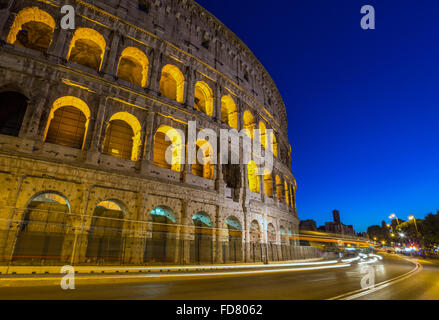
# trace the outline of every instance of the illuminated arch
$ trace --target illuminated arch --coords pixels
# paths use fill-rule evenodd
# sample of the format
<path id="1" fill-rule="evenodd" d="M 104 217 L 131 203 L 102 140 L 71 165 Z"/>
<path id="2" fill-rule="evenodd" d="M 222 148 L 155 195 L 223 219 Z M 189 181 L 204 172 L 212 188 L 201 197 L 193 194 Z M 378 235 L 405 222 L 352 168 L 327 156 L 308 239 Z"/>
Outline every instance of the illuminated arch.
<path id="1" fill-rule="evenodd" d="M 213 162 L 213 147 L 208 141 L 204 140 L 198 140 L 196 143 L 196 163 L 192 164 L 192 171 L 193 175 L 201 177 L 212 180 L 214 179 L 215 169 Z M 198 156 L 199 152 L 202 152 L 203 159 L 203 163 L 199 163 Z"/>
<path id="2" fill-rule="evenodd" d="M 273 224 L 271 223 L 269 223 L 267 227 L 267 231 L 268 241 L 271 242 L 275 242 L 276 240 L 276 230 Z"/>
<path id="3" fill-rule="evenodd" d="M 255 162 L 251 160 L 247 166 L 248 176 L 249 189 L 251 192 L 258 193 L 260 192 L 259 181 L 259 176 L 257 175 L 258 169 L 258 168 Z"/>
<path id="4" fill-rule="evenodd" d="M 124 207 L 119 200 L 104 200 L 95 207 L 92 220 L 87 238 L 87 242 L 86 257 L 94 260 L 109 263 L 119 263 L 123 255 L 123 235 L 125 211 Z"/>
<path id="5" fill-rule="evenodd" d="M 120 78 L 142 87 L 147 87 L 148 74 L 149 62 L 146 54 L 137 48 L 133 47 L 129 47 L 124 49 L 119 60 L 118 71 L 117 76 Z"/>
<path id="6" fill-rule="evenodd" d="M 181 72 L 179 68 L 173 65 L 168 64 L 163 67 L 161 76 L 160 85 L 160 90 L 161 94 L 182 104 L 184 97 L 184 91 L 185 81 L 183 73 Z"/>
<path id="7" fill-rule="evenodd" d="M 259 122 L 260 137 L 260 141 L 261 145 L 267 148 L 268 143 L 267 145 L 266 132 L 266 126 L 264 122 L 262 121 Z"/>
<path id="8" fill-rule="evenodd" d="M 51 43 L 56 24 L 52 16 L 46 12 L 36 7 L 29 7 L 20 11 L 15 18 L 7 38 L 7 42 L 11 44 L 20 44 L 26 47 L 34 48 L 41 51 L 47 51 Z M 25 31 L 27 43 L 23 43 L 23 38 L 20 42 L 20 35 L 22 31 Z"/>
<path id="9" fill-rule="evenodd" d="M 68 257 L 63 256 L 63 247 L 65 236 L 68 232 L 68 226 L 71 225 L 71 217 L 69 214 L 71 210 L 68 200 L 58 192 L 50 191 L 45 191 L 37 194 L 30 198 L 24 211 L 23 217 L 17 229 L 17 236 L 12 258 L 13 260 L 32 261 L 36 260 L 55 261 L 66 261 Z"/>
<path id="10" fill-rule="evenodd" d="M 183 139 L 178 130 L 177 130 L 169 126 L 164 125 L 159 128 L 154 136 L 153 163 L 155 166 L 172 170 L 173 171 L 180 172 L 182 163 L 183 153 L 184 144 Z M 172 157 L 170 163 L 166 160 L 166 152 L 172 144 Z M 168 137 L 168 142 L 166 137 Z"/>
<path id="11" fill-rule="evenodd" d="M 105 153 L 115 156 L 129 159 L 137 162 L 141 145 L 141 125 L 137 118 L 133 115 L 127 112 L 120 112 L 113 115 L 110 119 L 107 126 L 103 149 Z M 126 147 L 125 142 L 128 146 L 132 146 L 130 150 L 122 150 Z M 132 131 L 131 132 L 125 128 L 127 124 Z"/>
<path id="12" fill-rule="evenodd" d="M 276 185 L 276 192 L 277 198 L 280 202 L 282 200 L 283 190 L 282 190 L 283 188 L 281 178 L 277 175 L 275 179 Z"/>
<path id="13" fill-rule="evenodd" d="M 233 98 L 228 95 L 221 97 L 221 121 L 226 124 L 235 129 L 238 130 L 238 117 L 237 108 Z"/>
<path id="14" fill-rule="evenodd" d="M 196 226 L 201 227 L 207 227 L 212 228 L 213 226 L 212 220 L 208 214 L 204 212 L 198 212 L 192 216 L 192 220 Z"/>
<path id="15" fill-rule="evenodd" d="M 290 193 L 290 205 L 293 209 L 294 207 L 294 198 L 293 194 L 294 190 L 293 191 L 293 186 L 294 185 L 290 184 L 290 189 L 289 187 Z"/>
<path id="16" fill-rule="evenodd" d="M 213 93 L 210 87 L 206 83 L 202 81 L 198 81 L 195 86 L 194 99 L 194 107 L 199 111 L 204 113 L 209 116 L 213 116 Z"/>
<path id="17" fill-rule="evenodd" d="M 288 241 L 288 234 L 286 230 L 282 225 L 280 228 L 280 232 L 281 242 L 282 244 L 286 244 Z"/>
<path id="18" fill-rule="evenodd" d="M 251 223 L 250 228 L 250 240 L 254 242 L 259 240 L 261 239 L 261 235 L 260 228 L 259 224 L 257 220 L 253 220 Z"/>
<path id="19" fill-rule="evenodd" d="M 267 169 L 265 169 L 264 174 L 264 191 L 267 196 L 271 198 L 272 196 L 273 198 L 273 181 L 272 176 L 269 170 Z"/>
<path id="20" fill-rule="evenodd" d="M 100 33 L 93 29 L 87 28 L 80 28 L 75 31 L 75 33 L 71 41 L 67 57 L 67 60 L 89 67 L 98 71 L 101 69 L 106 49 L 106 42 L 104 37 Z"/>
<path id="21" fill-rule="evenodd" d="M 274 133 L 272 131 L 271 134 L 271 150 L 274 156 L 277 157 L 278 157 L 278 147 L 276 137 Z"/>
<path id="22" fill-rule="evenodd" d="M 244 112 L 243 119 L 243 128 L 246 135 L 252 139 L 254 138 L 254 133 L 255 123 L 254 118 L 252 114 L 249 110 L 247 110 Z"/>
<path id="23" fill-rule="evenodd" d="M 289 194 L 289 189 L 287 181 L 285 179 L 284 183 L 285 197 L 285 201 L 288 206 L 289 204 L 290 197 Z"/>
<path id="24" fill-rule="evenodd" d="M 178 220 L 176 215 L 169 207 L 163 206 L 157 206 L 148 214 L 148 229 L 150 233 L 150 237 L 147 238 L 144 254 L 144 262 L 152 262 L 169 263 L 174 262 L 175 256 L 175 249 L 177 245 L 177 240 L 176 236 L 177 232 L 177 226 Z"/>
<path id="25" fill-rule="evenodd" d="M 46 127 L 43 141 L 53 143 L 75 147 L 82 149 L 84 145 L 90 119 L 90 110 L 87 104 L 81 99 L 71 96 L 66 96 L 58 99 L 54 102 L 48 118 L 48 122 Z M 57 112 L 63 108 L 78 109 L 85 118 L 85 122 L 79 119 L 80 115 L 78 117 L 77 121 L 72 123 L 71 116 L 68 115 L 65 117 Z M 73 137 L 70 136 L 69 130 L 64 130 L 64 129 L 69 129 L 69 127 L 76 127 L 76 133 L 79 129 L 83 130 Z M 51 126 L 54 120 L 58 121 L 56 131 L 57 132 L 51 130 Z M 60 141 L 66 140 L 65 144 Z M 72 110 L 65 110 L 71 113 Z M 80 138 L 80 142 L 76 141 Z M 74 146 L 70 144 L 76 144 Z"/>

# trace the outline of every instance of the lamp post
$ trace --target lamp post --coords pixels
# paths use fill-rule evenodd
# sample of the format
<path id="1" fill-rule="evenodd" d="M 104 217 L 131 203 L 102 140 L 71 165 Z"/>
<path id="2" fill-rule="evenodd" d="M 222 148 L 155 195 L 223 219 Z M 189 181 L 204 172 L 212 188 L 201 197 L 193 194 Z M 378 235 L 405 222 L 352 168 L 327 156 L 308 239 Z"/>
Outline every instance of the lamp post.
<path id="1" fill-rule="evenodd" d="M 396 218 L 397 224 L 399 227 L 399 222 L 398 218 L 395 213 L 393 213 L 388 217 L 391 219 Z"/>
<path id="2" fill-rule="evenodd" d="M 408 218 L 409 220 L 413 220 L 414 222 L 417 234 L 419 234 L 419 233 L 415 217 L 412 215 L 411 214 Z"/>

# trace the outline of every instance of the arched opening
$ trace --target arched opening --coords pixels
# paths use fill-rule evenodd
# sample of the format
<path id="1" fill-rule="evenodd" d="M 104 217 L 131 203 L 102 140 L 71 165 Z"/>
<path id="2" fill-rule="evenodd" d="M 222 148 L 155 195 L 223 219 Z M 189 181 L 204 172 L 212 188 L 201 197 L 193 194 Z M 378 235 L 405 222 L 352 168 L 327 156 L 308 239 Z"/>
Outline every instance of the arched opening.
<path id="1" fill-rule="evenodd" d="M 254 118 L 250 111 L 248 110 L 247 109 L 244 113 L 243 118 L 243 128 L 246 135 L 252 139 L 254 138 L 254 133 L 255 123 Z"/>
<path id="2" fill-rule="evenodd" d="M 226 219 L 224 227 L 227 233 L 227 239 L 228 243 L 223 245 L 223 250 L 224 262 L 235 263 L 242 261 L 242 227 L 240 221 L 235 217 L 231 216 Z"/>
<path id="3" fill-rule="evenodd" d="M 80 64 L 95 70 L 100 71 L 103 61 L 106 49 L 106 42 L 104 38 L 100 33 L 95 30 L 88 28 L 81 28 L 76 30 L 70 45 L 69 51 L 67 56 L 67 60 Z"/>
<path id="4" fill-rule="evenodd" d="M 149 230 L 151 235 L 146 240 L 144 258 L 144 262 L 149 263 L 173 263 L 175 259 L 176 245 L 176 227 L 177 219 L 175 214 L 168 207 L 160 206 L 154 209 L 150 212 L 148 220 L 151 222 Z"/>
<path id="5" fill-rule="evenodd" d="M 147 56 L 142 51 L 137 48 L 133 47 L 129 47 L 124 49 L 121 55 L 119 62 L 118 68 L 117 77 L 125 80 L 139 86 L 143 87 L 147 87 L 148 74 L 149 62 Z"/>
<path id="6" fill-rule="evenodd" d="M 199 111 L 204 113 L 209 116 L 213 116 L 213 93 L 211 89 L 205 82 L 201 81 L 200 81 L 195 84 L 194 102 L 194 107 Z"/>
<path id="7" fill-rule="evenodd" d="M 268 253 L 269 258 L 273 261 L 277 261 L 278 259 L 278 255 L 276 243 L 276 231 L 274 225 L 270 222 L 267 227 Z"/>
<path id="8" fill-rule="evenodd" d="M 184 144 L 181 136 L 179 132 L 175 129 L 169 126 L 161 126 L 157 131 L 154 137 L 153 164 L 156 166 L 174 171 L 179 172 L 181 171 L 181 167 L 183 152 Z"/>
<path id="9" fill-rule="evenodd" d="M 250 228 L 250 259 L 254 262 L 262 261 L 262 252 L 261 235 L 260 226 L 257 220 L 253 220 L 251 223 Z"/>
<path id="10" fill-rule="evenodd" d="M 88 235 L 88 238 L 86 256 L 91 262 L 104 265 L 109 264 L 113 264 L 122 262 L 123 254 L 123 237 L 124 215 L 124 210 L 119 201 L 107 200 L 99 203 L 94 210 L 93 216 Z"/>
<path id="11" fill-rule="evenodd" d="M 208 214 L 201 212 L 197 212 L 192 218 L 195 227 L 194 234 L 194 240 L 191 246 L 191 259 L 194 263 L 203 264 L 213 264 L 213 231 L 212 233 L 213 224 Z"/>
<path id="12" fill-rule="evenodd" d="M 273 181 L 272 176 L 269 170 L 267 169 L 265 169 L 264 174 L 264 187 L 265 195 L 271 198 L 273 197 Z"/>
<path id="13" fill-rule="evenodd" d="M 162 73 L 160 83 L 160 91 L 162 95 L 170 99 L 175 100 L 180 103 L 182 103 L 184 98 L 184 90 L 185 82 L 184 77 L 182 73 L 179 68 L 173 65 L 167 65 L 163 66 Z"/>
<path id="14" fill-rule="evenodd" d="M 258 168 L 255 162 L 251 160 L 247 166 L 248 176 L 249 189 L 250 191 L 255 193 L 259 193 L 260 191 L 259 181 Z"/>
<path id="15" fill-rule="evenodd" d="M 214 179 L 215 171 L 215 166 L 212 164 L 213 160 L 213 149 L 211 145 L 208 141 L 204 140 L 198 140 L 196 143 L 196 163 L 192 164 L 192 174 L 196 176 L 201 177 L 212 180 Z M 199 158 L 202 158 L 202 161 L 200 162 Z"/>
<path id="16" fill-rule="evenodd" d="M 291 253 L 289 249 L 289 238 L 286 230 L 282 225 L 280 228 L 281 247 L 281 252 L 282 256 L 281 259 L 284 260 L 290 260 L 291 258 Z"/>
<path id="17" fill-rule="evenodd" d="M 271 146 L 271 150 L 274 156 L 277 157 L 278 157 L 278 147 L 276 137 L 274 133 L 272 131 L 271 133 L 271 141 L 272 145 Z"/>
<path id="18" fill-rule="evenodd" d="M 111 117 L 107 128 L 103 145 L 103 153 L 124 159 L 128 159 L 133 161 L 137 161 L 141 144 L 141 125 L 137 118 L 129 113 L 125 112 L 120 112 L 115 114 Z"/>
<path id="19" fill-rule="evenodd" d="M 276 181 L 276 193 L 278 201 L 282 201 L 283 193 L 283 187 L 282 183 L 281 178 L 277 175 L 275 179 Z"/>
<path id="20" fill-rule="evenodd" d="M 50 143 L 66 146 L 78 149 L 82 149 L 84 144 L 87 129 L 90 117 L 90 112 L 88 107 L 84 101 L 75 97 L 62 97 L 55 101 L 52 107 L 46 129 L 44 141 Z"/>
<path id="21" fill-rule="evenodd" d="M 261 145 L 265 147 L 263 148 L 267 148 L 266 130 L 266 126 L 264 122 L 260 121 L 259 123 L 260 141 Z"/>
<path id="22" fill-rule="evenodd" d="M 288 185 L 287 181 L 285 179 L 284 183 L 285 195 L 285 201 L 287 205 L 289 205 L 289 201 L 290 197 Z"/>
<path id="23" fill-rule="evenodd" d="M 13 136 L 18 136 L 21 128 L 22 124 L 27 108 L 27 98 L 23 94 L 16 92 L 12 91 L 0 92 L 0 134 L 8 135 Z"/>
<path id="24" fill-rule="evenodd" d="M 221 121 L 226 124 L 230 126 L 232 128 L 238 130 L 238 117 L 237 108 L 233 98 L 228 95 L 221 97 Z"/>
<path id="25" fill-rule="evenodd" d="M 52 41 L 53 34 L 55 27 L 55 22 L 51 15 L 44 11 L 36 7 L 26 8 L 20 11 L 17 15 L 10 30 L 7 40 L 8 43 L 36 50 L 46 53 Z"/>
<path id="26" fill-rule="evenodd" d="M 70 256 L 71 252 L 66 253 L 63 249 L 64 241 L 68 228 L 71 224 L 69 220 L 70 206 L 68 200 L 58 193 L 52 192 L 45 192 L 32 197 L 25 210 L 23 219 L 18 228 L 16 241 L 14 249 L 13 258 L 14 264 L 38 265 L 42 264 L 47 265 L 56 264 L 67 261 Z"/>

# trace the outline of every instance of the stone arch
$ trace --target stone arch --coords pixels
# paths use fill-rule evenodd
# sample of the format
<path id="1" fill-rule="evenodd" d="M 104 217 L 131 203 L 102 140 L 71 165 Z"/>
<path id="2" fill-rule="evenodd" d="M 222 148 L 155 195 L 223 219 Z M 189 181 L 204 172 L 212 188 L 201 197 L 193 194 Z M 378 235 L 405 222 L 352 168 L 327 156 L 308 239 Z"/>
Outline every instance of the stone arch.
<path id="1" fill-rule="evenodd" d="M 122 51 L 121 56 L 119 60 L 117 76 L 118 77 L 134 84 L 140 86 L 144 88 L 147 86 L 148 78 L 149 61 L 145 53 L 139 49 L 135 47 L 127 47 Z"/>
<path id="2" fill-rule="evenodd" d="M 213 163 L 213 148 L 211 144 L 206 140 L 198 140 L 196 143 L 196 163 L 192 164 L 192 174 L 196 176 L 203 177 L 203 178 L 213 180 L 215 176 L 215 167 Z M 199 160 L 199 155 L 202 156 L 203 161 L 201 163 Z"/>
<path id="3" fill-rule="evenodd" d="M 250 258 L 253 262 L 262 261 L 263 257 L 263 249 L 261 241 L 261 230 L 259 222 L 257 220 L 253 220 L 250 225 Z"/>
<path id="4" fill-rule="evenodd" d="M 107 126 L 103 147 L 103 152 L 107 154 L 126 159 L 129 159 L 133 161 L 138 161 L 139 153 L 141 146 L 141 125 L 137 117 L 127 112 L 117 112 L 110 119 Z"/>
<path id="5" fill-rule="evenodd" d="M 270 222 L 267 226 L 267 238 L 268 242 L 272 243 L 276 242 L 276 230 L 273 224 L 271 223 Z"/>
<path id="6" fill-rule="evenodd" d="M 251 112 L 248 110 L 246 110 L 243 115 L 243 128 L 246 135 L 252 139 L 254 138 L 255 121 L 253 116 Z"/>
<path id="7" fill-rule="evenodd" d="M 15 264 L 20 264 L 22 260 L 27 264 L 41 264 L 42 260 L 47 264 L 56 264 L 60 262 L 67 261 L 68 257 L 63 247 L 66 234 L 71 223 L 71 218 L 69 217 L 71 210 L 69 201 L 61 193 L 54 191 L 42 191 L 31 197 L 27 203 L 23 217 L 18 228 L 16 240 L 12 259 Z"/>
<path id="8" fill-rule="evenodd" d="M 183 73 L 181 72 L 179 68 L 173 65 L 168 64 L 163 67 L 161 76 L 160 85 L 160 93 L 164 96 L 170 99 L 175 100 L 180 103 L 182 103 L 184 98 L 184 91 L 185 81 Z"/>
<path id="9" fill-rule="evenodd" d="M 273 197 L 273 181 L 271 172 L 267 169 L 265 169 L 264 172 L 264 189 L 265 195 L 271 198 Z"/>
<path id="10" fill-rule="evenodd" d="M 148 226 L 150 236 L 146 238 L 144 257 L 144 262 L 155 263 L 173 263 L 175 260 L 175 253 L 177 246 L 177 216 L 168 206 L 157 206 L 149 213 L 148 218 L 149 223 Z"/>
<path id="11" fill-rule="evenodd" d="M 271 137 L 271 151 L 275 157 L 278 157 L 278 146 L 276 137 L 274 133 L 272 131 L 270 135 Z"/>
<path id="12" fill-rule="evenodd" d="M 288 184 L 286 180 L 284 182 L 285 199 L 286 204 L 289 205 L 290 203 L 290 197 Z"/>
<path id="13" fill-rule="evenodd" d="M 259 175 L 257 174 L 258 170 L 258 168 L 255 162 L 254 161 L 250 161 L 247 166 L 248 184 L 249 189 L 251 192 L 258 193 L 260 192 L 259 179 Z"/>
<path id="14" fill-rule="evenodd" d="M 253 220 L 250 225 L 250 240 L 253 242 L 259 242 L 261 239 L 261 229 L 258 221 L 257 220 Z"/>
<path id="15" fill-rule="evenodd" d="M 78 64 L 83 65 L 96 70 L 100 72 L 102 65 L 103 61 L 106 50 L 106 41 L 104 37 L 97 31 L 93 29 L 87 28 L 78 28 L 75 32 L 73 37 L 71 41 L 67 57 L 67 60 L 74 62 Z"/>
<path id="16" fill-rule="evenodd" d="M 87 238 L 87 243 L 86 258 L 101 264 L 109 264 L 120 263 L 123 255 L 123 243 L 124 223 L 126 211 L 125 207 L 120 200 L 110 199 L 99 202 L 94 209 L 93 216 Z"/>
<path id="17" fill-rule="evenodd" d="M 268 144 L 267 145 L 266 128 L 267 130 L 265 123 L 262 121 L 260 121 L 259 124 L 260 142 L 263 147 L 264 145 L 264 148 L 267 148 Z"/>
<path id="18" fill-rule="evenodd" d="M 190 251 L 190 257 L 192 262 L 199 263 L 213 263 L 213 224 L 211 219 L 209 215 L 205 212 L 198 212 L 192 216 L 192 220 L 195 227 L 194 230 L 194 239 L 191 244 Z"/>
<path id="19" fill-rule="evenodd" d="M 66 96 L 58 99 L 53 103 L 49 116 L 45 132 L 43 141 L 79 149 L 83 149 L 86 135 L 90 119 L 90 110 L 87 104 L 81 99 L 71 96 Z"/>
<path id="20" fill-rule="evenodd" d="M 213 116 L 213 94 L 212 90 L 209 86 L 208 84 L 203 81 L 199 81 L 195 84 L 194 101 L 194 107 L 199 111 L 204 113 L 209 116 Z"/>
<path id="21" fill-rule="evenodd" d="M 28 101 L 27 97 L 21 93 L 16 91 L 0 91 L 0 134 L 3 134 L 13 136 L 18 136 L 20 132 L 26 111 L 27 111 Z"/>
<path id="22" fill-rule="evenodd" d="M 236 105 L 233 99 L 230 95 L 226 95 L 221 98 L 221 121 L 229 126 L 234 129 L 238 130 L 238 114 Z"/>
<path id="23" fill-rule="evenodd" d="M 276 183 L 276 193 L 278 201 L 282 201 L 283 193 L 283 188 L 282 181 L 279 175 L 276 175 L 275 181 Z"/>
<path id="24" fill-rule="evenodd" d="M 222 244 L 224 245 L 223 252 L 225 253 L 224 262 L 232 262 L 236 263 L 242 261 L 242 225 L 239 219 L 234 216 L 230 216 L 224 220 L 224 228 L 226 235 L 226 243 Z"/>
<path id="25" fill-rule="evenodd" d="M 8 43 L 34 49 L 42 52 L 46 52 L 52 42 L 53 34 L 56 26 L 55 21 L 51 15 L 45 11 L 42 10 L 37 7 L 28 7 L 20 11 L 16 16 L 13 23 L 7 38 Z"/>
<path id="26" fill-rule="evenodd" d="M 184 138 L 181 134 L 180 131 L 172 127 L 165 125 L 161 125 L 154 135 L 153 158 L 153 163 L 155 166 L 167 169 L 178 172 L 180 172 L 184 157 L 184 145 L 185 147 Z M 172 148 L 168 147 L 172 146 Z"/>

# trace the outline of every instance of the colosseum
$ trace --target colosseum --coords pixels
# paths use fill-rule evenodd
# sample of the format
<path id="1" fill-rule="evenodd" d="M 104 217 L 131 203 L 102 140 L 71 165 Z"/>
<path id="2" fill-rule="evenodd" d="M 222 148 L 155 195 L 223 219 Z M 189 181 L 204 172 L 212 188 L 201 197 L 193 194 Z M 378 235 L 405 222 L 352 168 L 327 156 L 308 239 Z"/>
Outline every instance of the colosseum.
<path id="1" fill-rule="evenodd" d="M 1 183 L 0 206 L 0 256 L 2 265 L 108 265 L 217 264 L 290 260 L 308 257 L 316 253 L 300 246 L 295 236 L 298 232 L 298 219 L 295 200 L 296 182 L 291 170 L 292 153 L 287 133 L 287 118 L 285 105 L 272 78 L 245 44 L 216 18 L 192 0 L 0 0 L 0 175 Z M 196 142 L 196 148 L 209 160 L 187 164 L 179 159 L 186 149 L 189 121 L 195 121 L 199 129 L 210 129 L 219 134 L 221 129 L 244 130 L 253 140 L 255 133 L 259 134 L 263 152 L 273 152 L 273 171 L 255 174 L 255 163 L 217 164 L 206 140 Z M 62 8 L 67 3 L 75 8 L 75 29 L 61 28 Z M 172 144 L 173 162 L 169 163 L 166 152 Z"/>

